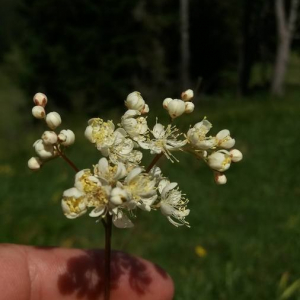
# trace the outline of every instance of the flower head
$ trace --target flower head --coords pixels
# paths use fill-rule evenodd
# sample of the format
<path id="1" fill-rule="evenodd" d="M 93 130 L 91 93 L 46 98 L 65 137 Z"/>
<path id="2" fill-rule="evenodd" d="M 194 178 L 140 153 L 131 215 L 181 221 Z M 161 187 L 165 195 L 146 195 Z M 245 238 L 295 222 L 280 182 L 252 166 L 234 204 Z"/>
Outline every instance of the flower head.
<path id="1" fill-rule="evenodd" d="M 163 215 L 165 215 L 170 222 L 172 224 L 177 227 L 184 225 L 189 226 L 189 222 L 185 221 L 185 217 L 189 214 L 190 210 L 186 208 L 188 201 L 177 188 L 177 183 L 171 183 L 167 180 L 162 180 L 159 185 L 159 189 L 161 196 L 161 200 L 159 203 L 160 209 Z M 175 219 L 179 221 L 179 222 L 173 220 Z"/>
<path id="2" fill-rule="evenodd" d="M 164 153 L 167 158 L 173 162 L 173 159 L 177 159 L 170 153 L 173 151 L 177 151 L 181 150 L 183 146 L 187 143 L 187 140 L 178 140 L 178 137 L 182 135 L 177 133 L 178 129 L 174 126 L 168 125 L 166 129 L 161 123 L 157 123 L 151 132 L 155 138 L 144 142 L 138 142 L 142 149 L 150 149 L 152 154 L 157 154 Z"/>
<path id="3" fill-rule="evenodd" d="M 216 143 L 216 139 L 213 137 L 207 137 L 206 135 L 209 131 L 211 129 L 212 125 L 208 120 L 204 119 L 204 120 L 194 125 L 194 127 L 190 128 L 188 132 L 187 133 L 187 137 L 189 142 L 195 149 L 204 150 L 211 149 L 215 147 Z"/>

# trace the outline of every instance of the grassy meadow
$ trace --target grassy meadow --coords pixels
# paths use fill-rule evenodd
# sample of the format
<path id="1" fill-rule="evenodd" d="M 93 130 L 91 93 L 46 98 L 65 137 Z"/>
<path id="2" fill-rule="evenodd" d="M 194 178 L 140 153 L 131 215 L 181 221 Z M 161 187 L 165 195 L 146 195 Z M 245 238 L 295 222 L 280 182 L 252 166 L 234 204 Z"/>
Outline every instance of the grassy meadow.
<path id="1" fill-rule="evenodd" d="M 282 296 L 283 290 L 300 278 L 300 151 L 299 147 L 300 129 L 300 87 L 292 87 L 283 99 L 273 99 L 265 93 L 258 94 L 248 99 L 233 100 L 228 96 L 196 99 L 196 112 L 175 122 L 185 129 L 207 116 L 213 125 L 212 134 L 227 127 L 236 141 L 236 147 L 243 152 L 244 158 L 241 163 L 233 165 L 227 172 L 228 183 L 224 186 L 215 185 L 212 173 L 205 164 L 181 152 L 177 156 L 181 163 L 171 163 L 163 159 L 159 163 L 164 173 L 173 181 L 177 181 L 190 200 L 189 206 L 191 212 L 188 218 L 192 228 L 175 228 L 158 212 L 139 212 L 133 230 L 113 229 L 113 248 L 146 258 L 162 266 L 174 278 L 176 289 L 175 300 L 205 300 L 228 299 L 243 300 L 300 299 L 300 292 L 289 290 Z M 31 113 L 24 96 L 6 77 L 0 74 L 0 183 L 0 242 L 87 248 L 103 247 L 103 231 L 101 225 L 87 215 L 75 220 L 68 220 L 63 216 L 60 205 L 62 192 L 73 185 L 74 173 L 63 161 L 58 159 L 44 166 L 40 172 L 30 172 L 27 168 L 27 160 L 34 155 L 32 145 L 45 129 L 41 124 L 32 122 Z M 82 136 L 86 125 L 86 116 L 76 116 L 63 114 L 63 127 L 75 130 L 77 141 L 69 150 L 69 157 L 81 168 L 86 168 L 97 162 L 100 156 L 96 149 Z M 101 112 L 101 117 L 107 119 L 112 118 L 117 121 L 122 111 Z M 157 104 L 149 108 L 157 111 L 160 117 L 165 114 Z M 143 163 L 148 164 L 150 157 Z M 151 117 L 150 122 L 156 122 Z"/>

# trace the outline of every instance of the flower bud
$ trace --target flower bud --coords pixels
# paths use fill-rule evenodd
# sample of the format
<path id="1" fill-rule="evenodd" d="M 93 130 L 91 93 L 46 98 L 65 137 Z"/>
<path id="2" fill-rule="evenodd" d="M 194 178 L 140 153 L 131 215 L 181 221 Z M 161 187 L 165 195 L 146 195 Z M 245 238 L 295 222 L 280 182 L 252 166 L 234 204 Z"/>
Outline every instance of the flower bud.
<path id="1" fill-rule="evenodd" d="M 185 113 L 192 113 L 194 111 L 194 107 L 195 107 L 193 103 L 191 102 L 185 102 Z"/>
<path id="2" fill-rule="evenodd" d="M 225 175 L 225 174 L 217 172 L 215 172 L 214 177 L 215 181 L 218 185 L 222 185 L 227 183 L 227 179 Z"/>
<path id="3" fill-rule="evenodd" d="M 91 142 L 93 143 L 95 142 L 93 138 L 93 127 L 89 125 L 88 127 L 87 125 L 87 127 L 84 134 L 87 139 Z"/>
<path id="4" fill-rule="evenodd" d="M 36 141 L 33 146 L 34 147 L 36 152 L 39 157 L 43 159 L 47 159 L 52 157 L 55 155 L 53 146 L 52 145 L 48 145 L 44 143 L 42 139 L 40 139 Z"/>
<path id="5" fill-rule="evenodd" d="M 170 98 L 166 98 L 163 102 L 163 106 L 166 110 L 168 108 L 168 104 L 174 99 Z"/>
<path id="6" fill-rule="evenodd" d="M 126 191 L 125 190 L 118 187 L 115 187 L 111 192 L 110 202 L 115 205 L 120 205 L 127 201 L 128 200 L 128 196 Z"/>
<path id="7" fill-rule="evenodd" d="M 141 111 L 141 114 L 145 114 L 149 112 L 149 107 L 146 103 L 144 107 Z"/>
<path id="8" fill-rule="evenodd" d="M 57 134 L 53 131 L 45 131 L 42 136 L 42 141 L 43 139 L 44 144 L 48 145 L 52 145 L 56 143 L 57 143 Z"/>
<path id="9" fill-rule="evenodd" d="M 69 130 L 62 130 L 58 136 L 58 139 L 63 146 L 68 146 L 72 145 L 75 141 L 75 136 L 74 132 L 68 129 Z"/>
<path id="10" fill-rule="evenodd" d="M 242 152 L 236 149 L 232 149 L 229 153 L 230 153 L 231 160 L 234 162 L 238 162 L 242 160 L 243 156 L 243 154 L 241 153 Z"/>
<path id="11" fill-rule="evenodd" d="M 168 103 L 167 109 L 169 113 L 169 114 L 173 119 L 180 116 L 181 115 L 185 112 L 185 105 L 184 101 L 176 99 L 174 99 Z"/>
<path id="12" fill-rule="evenodd" d="M 50 112 L 50 113 L 46 115 L 46 122 L 49 128 L 53 130 L 58 127 L 61 123 L 61 119 L 60 115 L 56 112 Z"/>
<path id="13" fill-rule="evenodd" d="M 32 109 L 32 114 L 35 118 L 39 119 L 43 119 L 45 116 L 45 111 L 44 107 L 40 106 L 34 106 Z"/>
<path id="14" fill-rule="evenodd" d="M 139 92 L 136 91 L 131 93 L 127 96 L 127 98 L 125 102 L 125 106 L 129 109 L 138 110 L 138 111 L 142 111 L 145 105 L 145 101 L 144 100 Z"/>
<path id="15" fill-rule="evenodd" d="M 36 93 L 33 98 L 33 103 L 34 101 L 35 105 L 45 107 L 47 103 L 48 99 L 47 101 L 47 96 L 45 94 L 41 93 Z"/>
<path id="16" fill-rule="evenodd" d="M 182 100 L 185 101 L 189 101 L 194 97 L 194 93 L 193 90 L 189 89 L 184 92 L 182 92 L 181 97 Z"/>
<path id="17" fill-rule="evenodd" d="M 210 168 L 217 171 L 222 172 L 226 171 L 230 166 L 231 162 L 231 158 L 228 152 L 224 150 L 220 150 L 213 153 L 207 157 L 207 162 Z"/>
<path id="18" fill-rule="evenodd" d="M 29 159 L 28 164 L 29 169 L 33 170 L 37 170 L 40 169 L 41 166 L 43 162 L 42 161 L 39 157 L 33 157 Z"/>

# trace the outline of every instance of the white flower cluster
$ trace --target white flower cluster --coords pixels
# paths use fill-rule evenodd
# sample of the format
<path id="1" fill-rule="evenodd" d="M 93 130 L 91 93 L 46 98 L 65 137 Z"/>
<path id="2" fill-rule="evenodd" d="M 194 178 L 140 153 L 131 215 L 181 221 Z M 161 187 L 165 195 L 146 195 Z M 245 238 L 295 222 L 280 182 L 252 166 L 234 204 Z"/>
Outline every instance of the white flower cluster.
<path id="1" fill-rule="evenodd" d="M 107 214 L 111 215 L 115 226 L 121 228 L 128 228 L 133 226 L 132 219 L 137 208 L 145 211 L 158 210 L 175 226 L 190 225 L 185 219 L 190 211 L 187 207 L 188 201 L 179 189 L 176 182 L 172 182 L 162 175 L 161 170 L 155 165 L 159 158 L 165 155 L 171 162 L 178 161 L 172 153 L 176 151 L 184 151 L 204 160 L 213 171 L 216 183 L 223 184 L 228 180 L 224 174 L 232 162 L 239 162 L 242 158 L 242 154 L 239 150 L 231 149 L 235 143 L 228 130 L 222 130 L 215 136 L 207 136 L 212 126 L 210 122 L 205 119 L 195 125 L 186 132 L 181 133 L 175 125 L 169 124 L 165 126 L 157 122 L 152 129 L 149 128 L 146 115 L 149 111 L 149 107 L 139 92 L 131 92 L 125 102 L 127 110 L 121 118 L 120 124 L 116 127 L 112 121 L 105 121 L 99 118 L 89 120 L 85 133 L 86 138 L 97 147 L 103 156 L 92 170 L 86 168 L 76 173 L 74 186 L 63 193 L 62 206 L 65 216 L 71 219 L 76 218 L 88 212 L 91 217 L 104 218 Z M 62 153 L 62 147 L 69 145 L 68 141 L 74 142 L 74 138 L 68 138 L 66 130 L 57 135 L 52 131 L 46 131 L 41 138 L 34 145 L 39 158 L 32 158 L 37 161 L 46 160 Z M 180 99 L 166 98 L 163 102 L 163 106 L 169 114 L 172 120 L 186 113 L 191 113 L 194 109 L 192 89 L 183 92 Z M 45 119 L 50 129 L 54 130 L 60 123 L 60 116 L 56 113 L 45 114 L 44 108 L 47 100 L 45 95 L 38 94 L 33 98 L 36 105 L 33 111 L 35 117 Z M 149 151 L 156 156 L 147 169 L 141 166 L 144 149 Z M 30 168 L 35 169 L 34 164 L 30 163 Z M 65 135 L 65 139 L 59 137 Z"/>
<path id="2" fill-rule="evenodd" d="M 42 134 L 41 138 L 36 141 L 33 145 L 37 156 L 30 158 L 28 162 L 28 167 L 33 170 L 39 170 L 42 164 L 51 159 L 59 156 L 63 154 L 64 147 L 67 147 L 71 145 L 75 142 L 75 134 L 70 130 L 61 130 L 58 134 L 54 130 L 60 125 L 62 121 L 60 115 L 56 112 L 51 112 L 46 114 L 45 107 L 48 101 L 46 95 L 42 93 L 38 93 L 33 96 L 33 101 L 35 105 L 32 110 L 33 116 L 38 119 L 43 119 L 46 123 L 50 131 L 46 131 Z"/>

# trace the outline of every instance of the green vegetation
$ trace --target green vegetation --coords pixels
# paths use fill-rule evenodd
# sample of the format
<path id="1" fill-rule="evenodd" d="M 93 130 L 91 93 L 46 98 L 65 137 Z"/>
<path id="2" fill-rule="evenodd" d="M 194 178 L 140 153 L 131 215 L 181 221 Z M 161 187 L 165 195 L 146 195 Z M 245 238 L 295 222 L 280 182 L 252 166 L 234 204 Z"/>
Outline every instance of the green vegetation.
<path id="1" fill-rule="evenodd" d="M 285 298 L 295 289 L 291 299 L 299 299 L 300 295 L 298 291 L 300 272 L 299 250 L 300 244 L 300 213 L 299 204 L 300 192 L 298 175 L 300 171 L 299 140 L 300 118 L 300 88 L 289 89 L 285 99 L 272 99 L 266 94 L 258 94 L 247 101 L 232 101 L 229 96 L 196 99 L 196 112 L 176 121 L 186 128 L 206 116 L 214 125 L 214 132 L 227 127 L 238 142 L 236 146 L 244 153 L 244 161 L 228 170 L 228 183 L 224 186 L 215 186 L 211 172 L 202 162 L 198 163 L 183 154 L 178 155 L 181 164 L 172 164 L 165 160 L 160 161 L 161 168 L 173 181 L 177 181 L 190 200 L 191 213 L 189 218 L 192 228 L 175 228 L 158 212 L 148 214 L 140 211 L 133 230 L 113 230 L 113 248 L 150 259 L 165 268 L 174 279 L 176 286 L 176 300 L 217 299 L 279 299 L 279 293 L 294 282 L 294 286 L 285 292 Z M 75 220 L 66 220 L 59 206 L 62 192 L 73 185 L 74 173 L 63 161 L 57 160 L 44 166 L 40 172 L 32 173 L 27 168 L 27 160 L 34 154 L 31 146 L 43 131 L 43 127 L 31 121 L 29 109 L 21 109 L 26 100 L 20 92 L 0 75 L 1 116 L 0 121 L 1 142 L 0 155 L 0 242 L 18 243 L 36 245 L 55 245 L 65 247 L 103 247 L 103 232 L 101 224 L 86 216 Z M 99 160 L 100 154 L 82 137 L 86 122 L 85 117 L 64 114 L 62 124 L 75 130 L 78 140 L 68 153 L 79 168 L 87 168 Z M 121 111 L 101 112 L 103 118 L 114 118 L 121 115 Z M 158 105 L 152 104 L 161 117 L 164 113 Z M 203 249 L 197 253 L 196 248 L 200 245 Z"/>

